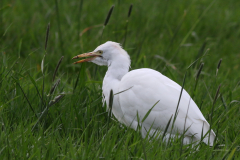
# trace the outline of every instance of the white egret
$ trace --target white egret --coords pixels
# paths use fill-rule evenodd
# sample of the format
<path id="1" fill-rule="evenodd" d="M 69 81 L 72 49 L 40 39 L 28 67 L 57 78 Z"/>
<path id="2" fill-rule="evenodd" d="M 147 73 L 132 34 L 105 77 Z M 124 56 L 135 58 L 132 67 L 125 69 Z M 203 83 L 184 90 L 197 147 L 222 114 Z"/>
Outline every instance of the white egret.
<path id="1" fill-rule="evenodd" d="M 118 120 L 120 122 L 136 130 L 138 125 L 150 109 L 152 109 L 149 115 L 140 125 L 142 128 L 141 132 L 143 137 L 145 137 L 149 130 L 149 135 L 152 135 L 157 132 L 163 133 L 171 117 L 175 115 L 176 108 L 178 105 L 178 113 L 172 129 L 173 118 L 172 119 L 164 140 L 176 135 L 180 136 L 184 133 L 183 143 L 188 144 L 192 142 L 200 142 L 202 135 L 206 135 L 203 142 L 212 146 L 215 138 L 215 134 L 211 129 L 210 134 L 205 134 L 209 131 L 210 126 L 195 103 L 184 89 L 183 90 L 181 98 L 179 103 L 179 98 L 182 87 L 170 79 L 159 72 L 154 70 L 145 68 L 133 70 L 129 72 L 130 62 L 130 58 L 126 51 L 118 43 L 109 41 L 99 46 L 92 52 L 79 55 L 74 57 L 73 59 L 84 57 L 91 57 L 74 63 L 92 62 L 98 65 L 104 65 L 109 67 L 104 78 L 102 87 L 103 93 L 103 100 L 109 105 L 110 90 L 113 90 L 113 94 L 116 94 L 113 100 L 112 113 Z M 136 119 L 138 114 L 140 121 Z M 171 130 L 172 130 L 172 134 L 170 134 Z"/>

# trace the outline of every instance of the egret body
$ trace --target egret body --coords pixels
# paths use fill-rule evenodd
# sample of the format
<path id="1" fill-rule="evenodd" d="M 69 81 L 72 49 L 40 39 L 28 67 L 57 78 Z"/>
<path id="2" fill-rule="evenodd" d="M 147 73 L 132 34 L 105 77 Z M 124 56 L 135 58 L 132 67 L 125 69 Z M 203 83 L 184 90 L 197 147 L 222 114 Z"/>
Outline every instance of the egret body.
<path id="1" fill-rule="evenodd" d="M 104 78 L 102 87 L 103 93 L 103 99 L 106 103 L 108 108 L 109 104 L 110 90 L 113 90 L 113 94 L 115 94 L 113 101 L 112 112 L 118 121 L 136 130 L 138 125 L 137 114 L 139 115 L 140 123 L 148 111 L 152 108 L 150 113 L 140 126 L 142 126 L 142 136 L 145 137 L 149 130 L 149 135 L 153 135 L 157 133 L 163 133 L 171 117 L 174 116 L 177 107 L 178 105 L 178 113 L 173 128 L 171 136 L 179 135 L 180 136 L 186 131 L 184 135 L 183 143 L 186 144 L 193 142 L 200 142 L 203 133 L 204 136 L 209 130 L 210 126 L 197 106 L 188 93 L 183 89 L 181 98 L 179 103 L 179 98 L 182 87 L 170 79 L 159 72 L 154 70 L 145 68 L 133 70 L 129 72 L 130 62 L 130 58 L 126 51 L 117 43 L 109 41 L 99 46 L 92 52 L 79 55 L 74 57 L 73 59 L 84 57 L 91 57 L 74 63 L 92 62 L 98 65 L 104 65 L 109 67 Z M 207 134 L 203 141 L 207 144 L 213 145 L 215 134 L 211 129 L 210 134 Z M 166 133 L 165 139 L 170 138 L 171 127 L 174 119 L 173 117 Z"/>

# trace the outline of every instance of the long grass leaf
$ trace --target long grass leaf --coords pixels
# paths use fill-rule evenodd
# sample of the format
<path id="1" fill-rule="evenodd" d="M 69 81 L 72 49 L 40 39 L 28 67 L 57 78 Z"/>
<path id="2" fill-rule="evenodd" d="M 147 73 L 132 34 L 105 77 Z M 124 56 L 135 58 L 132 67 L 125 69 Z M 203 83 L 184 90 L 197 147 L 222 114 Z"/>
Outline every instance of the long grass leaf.
<path id="1" fill-rule="evenodd" d="M 37 119 L 38 117 L 33 108 L 25 93 L 22 88 L 18 81 L 13 77 L 11 78 L 14 80 L 21 90 L 24 96 L 28 103 L 30 108 L 34 114 Z"/>
<path id="2" fill-rule="evenodd" d="M 65 57 L 63 56 L 62 56 L 59 61 L 56 67 L 54 72 L 52 81 L 56 80 L 55 79 L 56 74 L 58 70 L 63 58 Z"/>
<path id="3" fill-rule="evenodd" d="M 59 102 L 59 101 L 66 95 L 62 94 L 57 96 L 53 99 L 55 100 L 50 101 L 47 107 L 46 106 L 42 113 L 39 117 L 37 121 L 33 127 L 32 126 L 32 131 L 35 129 L 38 124 L 44 117 L 47 113 L 49 109 L 49 107 L 50 107 L 55 104 Z"/>
<path id="4" fill-rule="evenodd" d="M 130 15 L 131 17 L 132 9 L 133 5 L 131 4 L 129 8 L 128 15 L 126 22 L 125 31 L 124 39 L 122 45 L 124 47 L 126 42 L 128 30 L 128 24 Z"/>
<path id="5" fill-rule="evenodd" d="M 209 49 L 207 49 L 203 55 L 195 60 L 195 61 L 190 64 L 187 68 L 188 69 L 196 64 L 197 61 L 201 60 L 201 58 L 205 57 L 209 51 Z"/>
<path id="6" fill-rule="evenodd" d="M 236 148 L 234 148 L 230 154 L 227 160 L 231 160 L 232 159 L 234 154 L 236 150 Z"/>
<path id="7" fill-rule="evenodd" d="M 37 92 L 39 97 L 41 100 L 42 102 L 42 98 L 36 83 L 35 81 L 28 72 L 27 73 L 29 77 Z M 43 101 L 42 103 L 45 105 Z"/>
<path id="8" fill-rule="evenodd" d="M 173 124 L 174 126 L 174 123 L 178 114 L 178 110 L 181 99 L 183 90 L 184 90 L 185 81 L 187 72 L 186 72 L 184 76 L 183 82 L 180 93 L 179 98 L 176 109 L 174 115 Z"/>
<path id="9" fill-rule="evenodd" d="M 204 65 L 204 63 L 201 63 L 200 67 L 199 68 L 198 72 L 196 76 L 196 81 L 198 79 Z"/>
<path id="10" fill-rule="evenodd" d="M 109 103 L 108 109 L 109 111 L 107 123 L 107 129 L 109 127 L 110 119 L 110 118 L 112 114 L 113 101 L 114 95 L 113 94 L 113 90 L 110 90 Z"/>
<path id="11" fill-rule="evenodd" d="M 18 54 L 20 59 L 22 45 L 22 38 L 19 43 Z"/>
<path id="12" fill-rule="evenodd" d="M 180 93 L 178 102 L 176 108 L 174 115 L 173 121 L 170 133 L 170 137 L 171 137 L 172 131 L 174 127 L 175 122 L 178 114 L 178 110 L 182 95 L 182 93 L 184 89 L 185 81 L 187 72 L 186 70 L 184 77 L 183 82 Z M 169 137 L 168 144 L 170 143 L 170 139 Z"/>
<path id="13" fill-rule="evenodd" d="M 4 75 L 0 82 L 0 85 L 3 81 L 8 75 L 12 70 L 15 64 L 18 62 L 19 58 L 18 57 L 16 61 L 15 59 L 15 61 L 8 71 L 7 71 L 6 75 Z"/>
<path id="14" fill-rule="evenodd" d="M 215 95 L 214 101 L 213 102 L 211 114 L 210 118 L 211 118 L 210 124 L 209 135 L 209 139 L 208 139 L 210 143 L 210 136 L 213 123 L 212 125 L 213 121 L 213 119 L 214 107 L 219 94 L 220 89 L 221 85 L 222 84 L 220 84 Z"/>
<path id="15" fill-rule="evenodd" d="M 157 105 L 160 100 L 159 100 L 151 107 L 152 108 L 148 110 L 148 111 L 143 118 L 141 122 L 143 123 L 149 115 L 154 107 Z"/>
<path id="16" fill-rule="evenodd" d="M 101 35 L 100 40 L 100 45 L 102 43 L 102 39 L 104 30 L 109 21 L 110 18 L 113 10 L 114 8 L 114 4 L 110 9 L 104 23 Z M 95 69 L 96 69 L 96 68 L 95 67 Z M 95 75 L 96 75 L 96 74 L 95 73 Z"/>
<path id="17" fill-rule="evenodd" d="M 166 126 L 162 136 L 162 140 L 163 140 L 165 136 L 170 125 L 170 123 L 172 119 L 173 115 L 172 115 L 169 120 Z M 169 138 L 170 138 L 170 137 L 169 136 Z"/>
<path id="18" fill-rule="evenodd" d="M 60 21 L 60 16 L 59 11 L 58 0 L 55 0 L 56 11 L 57 17 L 57 22 L 58 30 L 60 41 L 60 48 L 62 52 L 63 53 L 64 53 L 63 42 L 62 37 L 62 33 Z"/>
<path id="19" fill-rule="evenodd" d="M 47 28 L 46 32 L 45 45 L 45 53 L 46 51 L 48 42 L 49 34 L 50 24 L 49 22 Z"/>
<path id="20" fill-rule="evenodd" d="M 73 90 L 74 93 L 75 91 L 75 90 L 78 84 L 81 70 L 82 67 L 81 67 L 76 80 L 75 83 Z"/>
<path id="21" fill-rule="evenodd" d="M 133 86 L 127 89 L 114 94 L 115 95 L 122 93 L 132 88 Z"/>

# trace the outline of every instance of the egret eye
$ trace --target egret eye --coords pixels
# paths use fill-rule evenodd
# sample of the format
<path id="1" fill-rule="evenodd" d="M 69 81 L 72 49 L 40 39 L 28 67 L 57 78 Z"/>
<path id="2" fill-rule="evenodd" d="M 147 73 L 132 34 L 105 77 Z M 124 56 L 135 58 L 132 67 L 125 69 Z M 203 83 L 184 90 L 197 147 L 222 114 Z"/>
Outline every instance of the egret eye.
<path id="1" fill-rule="evenodd" d="M 98 53 L 102 54 L 104 52 L 101 50 L 99 50 Z"/>

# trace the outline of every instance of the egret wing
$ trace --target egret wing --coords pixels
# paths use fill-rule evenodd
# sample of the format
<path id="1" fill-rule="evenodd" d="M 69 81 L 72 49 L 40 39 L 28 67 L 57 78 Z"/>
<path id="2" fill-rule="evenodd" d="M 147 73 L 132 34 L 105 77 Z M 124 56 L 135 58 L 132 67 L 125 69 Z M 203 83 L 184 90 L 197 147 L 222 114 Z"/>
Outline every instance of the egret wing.
<path id="1" fill-rule="evenodd" d="M 136 128 L 137 123 L 136 118 L 137 112 L 141 120 L 157 101 L 158 103 L 154 107 L 149 115 L 143 123 L 143 126 L 147 128 L 158 129 L 164 129 L 166 126 L 170 118 L 175 115 L 176 107 L 177 107 L 181 90 L 181 86 L 176 83 L 170 79 L 158 72 L 154 70 L 150 69 L 137 69 L 139 70 L 134 70 L 126 74 L 122 79 L 119 86 L 119 91 L 127 90 L 119 95 L 119 102 L 125 119 L 129 124 L 133 124 L 132 128 Z M 199 109 L 195 103 L 191 98 L 187 92 L 183 90 L 181 98 L 178 109 L 178 112 L 176 120 L 174 124 L 174 132 L 184 133 L 183 132 L 184 129 L 188 129 L 186 133 L 189 136 L 196 135 L 199 140 L 203 127 L 205 133 L 209 130 L 209 125 Z M 169 127 L 169 132 L 171 127 Z"/>

